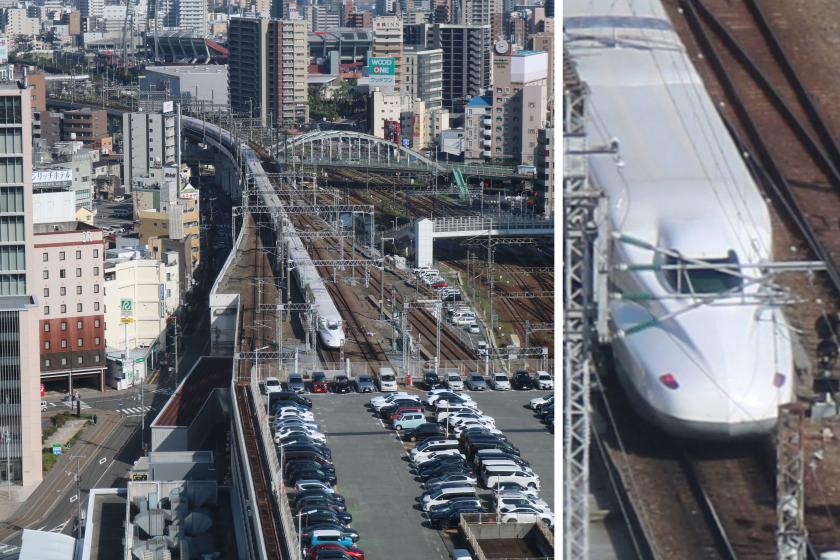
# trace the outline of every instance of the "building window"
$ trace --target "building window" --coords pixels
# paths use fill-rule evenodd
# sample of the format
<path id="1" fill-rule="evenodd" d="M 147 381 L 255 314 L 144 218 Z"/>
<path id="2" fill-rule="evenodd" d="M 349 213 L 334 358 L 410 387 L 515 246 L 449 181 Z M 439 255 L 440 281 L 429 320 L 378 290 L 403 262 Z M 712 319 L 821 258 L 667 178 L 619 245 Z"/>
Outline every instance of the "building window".
<path id="1" fill-rule="evenodd" d="M 98 249 L 94 249 L 93 252 L 93 256 L 94 258 L 98 258 L 99 256 L 99 251 Z"/>
<path id="2" fill-rule="evenodd" d="M 67 348 L 67 341 L 66 339 L 62 339 L 61 342 L 61 348 Z"/>
<path id="3" fill-rule="evenodd" d="M 77 303 L 77 312 L 82 312 L 83 310 L 83 304 L 81 303 Z"/>
<path id="4" fill-rule="evenodd" d="M 60 294 L 61 296 L 65 296 L 66 294 L 66 287 L 62 286 L 61 288 L 60 286 Z"/>
<path id="5" fill-rule="evenodd" d="M 99 345 L 101 341 L 100 337 L 95 337 L 94 342 L 95 340 L 95 345 Z"/>
<path id="6" fill-rule="evenodd" d="M 43 292 L 43 296 L 45 297 L 49 297 L 49 288 L 44 288 Z"/>
<path id="7" fill-rule="evenodd" d="M 44 362 L 44 366 L 46 367 L 50 367 L 51 365 L 51 360 L 49 359 L 45 359 Z"/>
<path id="8" fill-rule="evenodd" d="M 66 331 L 67 329 L 67 325 L 66 321 L 62 321 L 61 324 L 61 331 Z"/>
<path id="9" fill-rule="evenodd" d="M 60 269 L 60 278 L 66 278 L 66 270 L 64 269 Z"/>
<path id="10" fill-rule="evenodd" d="M 81 250 L 76 250 L 76 259 L 81 259 L 82 257 L 82 255 Z"/>
<path id="11" fill-rule="evenodd" d="M 42 273 L 42 277 L 43 279 L 47 279 L 49 278 L 49 274 L 47 270 L 44 270 Z"/>
<path id="12" fill-rule="evenodd" d="M 82 320 L 78 320 L 77 323 L 77 329 L 82 329 L 83 327 L 83 322 Z"/>
<path id="13" fill-rule="evenodd" d="M 44 348 L 45 350 L 49 350 L 50 348 L 50 341 L 45 341 L 44 344 Z"/>
<path id="14" fill-rule="evenodd" d="M 81 295 L 82 293 L 82 285 L 81 287 L 80 285 L 76 287 L 76 291 L 77 295 Z"/>
<path id="15" fill-rule="evenodd" d="M 100 289 L 100 286 L 97 284 L 96 283 L 93 287 L 93 292 L 95 293 L 99 293 Z"/>
<path id="16" fill-rule="evenodd" d="M 100 326 L 100 321 L 99 319 L 95 319 L 94 322 L 94 326 L 95 328 L 99 328 Z"/>
<path id="17" fill-rule="evenodd" d="M 82 363 L 83 365 L 83 355 L 82 357 L 81 355 L 77 357 L 77 364 L 81 365 Z"/>
<path id="18" fill-rule="evenodd" d="M 60 308 L 60 312 L 62 313 L 66 313 L 66 304 L 61 304 Z"/>
<path id="19" fill-rule="evenodd" d="M 94 302 L 94 310 L 97 311 L 100 309 L 100 305 L 99 302 Z"/>
<path id="20" fill-rule="evenodd" d="M 100 361 L 100 355 L 98 354 L 97 353 L 94 357 L 94 361 L 95 363 L 99 363 Z"/>
<path id="21" fill-rule="evenodd" d="M 62 357 L 61 360 L 61 364 L 62 366 L 66 366 L 67 364 L 67 359 L 66 357 Z"/>
<path id="22" fill-rule="evenodd" d="M 44 252 L 43 254 L 42 252 L 42 261 L 44 262 L 48 262 L 48 253 Z"/>
<path id="23" fill-rule="evenodd" d="M 82 270 L 81 268 L 77 268 L 76 271 L 76 277 L 81 277 L 82 275 Z"/>
<path id="24" fill-rule="evenodd" d="M 60 261 L 64 261 L 65 259 L 65 253 L 66 252 L 63 251 L 59 252 L 59 259 Z"/>
<path id="25" fill-rule="evenodd" d="M 94 267 L 94 276 L 98 276 L 99 274 L 99 267 Z"/>
<path id="26" fill-rule="evenodd" d="M 82 338 L 78 338 L 77 341 L 77 347 L 82 347 L 83 345 L 83 340 Z"/>
<path id="27" fill-rule="evenodd" d="M 45 322 L 44 325 L 44 332 L 50 332 L 50 324 L 47 322 Z"/>

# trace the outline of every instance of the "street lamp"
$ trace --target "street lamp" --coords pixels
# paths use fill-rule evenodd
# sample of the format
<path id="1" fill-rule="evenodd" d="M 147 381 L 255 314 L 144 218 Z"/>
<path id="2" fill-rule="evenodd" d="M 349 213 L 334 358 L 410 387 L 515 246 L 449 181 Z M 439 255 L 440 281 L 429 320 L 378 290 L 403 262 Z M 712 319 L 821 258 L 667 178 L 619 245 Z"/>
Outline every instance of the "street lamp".
<path id="1" fill-rule="evenodd" d="M 262 347 L 255 350 L 255 366 L 257 378 L 259 379 L 259 352 L 260 352 L 269 348 L 269 346 L 267 345 Z"/>
<path id="2" fill-rule="evenodd" d="M 380 314 L 379 319 L 382 320 L 384 316 L 384 312 L 383 308 L 384 304 L 384 290 L 385 268 L 385 264 L 384 259 L 385 255 L 384 250 L 384 244 L 386 240 L 395 241 L 395 239 L 391 237 L 381 237 L 381 255 L 383 259 L 380 278 L 380 289 L 379 308 Z"/>
<path id="3" fill-rule="evenodd" d="M 305 515 L 309 515 L 317 512 L 317 509 L 313 509 L 305 512 L 302 511 L 297 514 L 298 522 L 298 549 L 302 551 L 302 517 Z"/>

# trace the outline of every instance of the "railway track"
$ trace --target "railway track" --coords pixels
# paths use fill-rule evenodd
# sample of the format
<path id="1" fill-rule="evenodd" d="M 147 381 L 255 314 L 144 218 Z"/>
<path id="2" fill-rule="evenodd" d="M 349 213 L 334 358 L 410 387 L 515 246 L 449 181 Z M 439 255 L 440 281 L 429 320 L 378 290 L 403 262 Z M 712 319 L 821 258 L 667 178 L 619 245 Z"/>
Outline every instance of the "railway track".
<path id="1" fill-rule="evenodd" d="M 827 273 L 810 282 L 782 279 L 794 296 L 807 302 L 791 309 L 792 322 L 803 330 L 802 341 L 812 356 L 819 339 L 813 326 L 827 312 L 835 312 L 840 294 L 840 238 L 836 224 L 840 209 L 840 148 L 826 114 L 812 96 L 804 81 L 808 80 L 811 87 L 821 83 L 819 68 L 798 67 L 791 60 L 773 22 L 782 20 L 782 30 L 787 24 L 780 5 L 770 12 L 756 0 L 733 2 L 722 0 L 681 0 L 680 5 L 685 17 L 676 19 L 685 27 L 684 40 L 694 39 L 708 66 L 699 66 L 713 94 L 726 104 L 724 114 L 742 151 L 749 151 L 751 167 L 782 219 L 784 228 L 778 228 L 776 246 L 784 249 L 777 257 L 802 259 L 802 252 L 826 263 Z M 806 523 L 814 549 L 835 546 L 840 538 L 840 525 L 833 519 L 832 506 L 821 492 L 809 492 L 806 484 L 806 502 L 821 502 L 825 507 L 806 507 Z M 775 506 L 775 500 L 765 502 L 755 497 L 762 495 L 755 489 L 736 489 L 727 498 L 742 503 L 741 496 L 755 504 L 751 517 L 759 519 Z M 721 518 L 731 537 L 736 539 L 753 530 L 721 507 Z M 788 247 L 799 247 L 795 253 Z M 801 392 L 811 392 L 806 386 Z"/>

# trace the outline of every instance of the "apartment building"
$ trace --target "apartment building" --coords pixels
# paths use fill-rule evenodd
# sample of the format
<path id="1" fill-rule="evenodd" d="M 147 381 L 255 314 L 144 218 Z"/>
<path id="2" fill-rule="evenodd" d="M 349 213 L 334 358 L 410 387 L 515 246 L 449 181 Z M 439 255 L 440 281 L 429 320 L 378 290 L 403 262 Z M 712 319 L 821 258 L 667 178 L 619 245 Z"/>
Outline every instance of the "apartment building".
<path id="1" fill-rule="evenodd" d="M 538 196 L 537 210 L 542 212 L 547 217 L 551 216 L 554 211 L 554 149 L 553 142 L 554 128 L 550 126 L 539 130 L 535 163 L 537 170 L 535 185 Z"/>
<path id="2" fill-rule="evenodd" d="M 179 145 L 176 135 L 176 115 L 171 112 L 136 112 L 123 114 L 123 171 L 124 188 L 128 192 L 135 177 L 148 176 L 151 168 L 176 164 L 177 152 Z"/>
<path id="3" fill-rule="evenodd" d="M 36 269 L 33 251 L 32 192 L 32 152 L 31 93 L 13 83 L 0 84 L 0 156 L 0 236 L 0 337 L 4 342 L 0 348 L 0 431 L 6 439 L 4 465 L 0 466 L 0 479 L 30 489 L 42 480 L 41 445 L 41 424 L 39 382 L 38 316 L 35 281 Z"/>
<path id="4" fill-rule="evenodd" d="M 414 45 L 409 45 L 404 48 L 403 55 L 403 62 L 404 78 L 402 91 L 413 99 L 419 99 L 424 102 L 426 110 L 433 110 L 443 106 L 443 49 L 429 49 Z"/>
<path id="5" fill-rule="evenodd" d="M 492 96 L 486 95 L 473 97 L 465 107 L 464 144 L 464 160 L 484 160 L 492 157 L 493 110 Z M 504 131 L 504 125 L 500 120 L 497 125 L 500 131 Z"/>
<path id="6" fill-rule="evenodd" d="M 162 0 L 158 2 L 149 2 L 149 9 L 154 11 L 150 14 L 153 23 L 156 17 L 160 30 L 173 30 L 181 32 L 191 33 L 194 37 L 205 38 L 208 33 L 208 0 Z"/>
<path id="7" fill-rule="evenodd" d="M 490 87 L 491 71 L 490 38 L 490 25 L 477 26 L 449 24 L 419 25 L 410 26 L 413 44 L 417 44 L 429 49 L 441 49 L 443 53 L 442 78 L 442 106 L 456 113 L 462 112 L 467 99 L 482 94 Z"/>
<path id="8" fill-rule="evenodd" d="M 26 36 L 32 37 L 40 32 L 40 20 L 36 17 L 30 17 L 26 8 L 5 8 L 0 19 L 2 22 L 3 32 L 7 37 Z"/>
<path id="9" fill-rule="evenodd" d="M 40 299 L 39 329 L 40 337 L 40 370 L 42 379 L 68 378 L 68 387 L 72 387 L 73 379 L 81 376 L 98 378 L 99 385 L 104 390 L 106 365 L 105 352 L 104 298 L 104 264 L 105 244 L 101 229 L 80 222 L 79 221 L 40 223 L 34 225 L 34 252 L 41 272 L 36 277 L 39 282 L 37 293 Z"/>
<path id="10" fill-rule="evenodd" d="M 306 22 L 302 20 L 272 20 L 256 17 L 235 17 L 230 20 L 229 43 L 229 64 L 228 79 L 230 103 L 233 111 L 253 115 L 266 125 L 269 121 L 290 124 L 295 122 L 308 123 L 307 67 L 309 59 Z"/>

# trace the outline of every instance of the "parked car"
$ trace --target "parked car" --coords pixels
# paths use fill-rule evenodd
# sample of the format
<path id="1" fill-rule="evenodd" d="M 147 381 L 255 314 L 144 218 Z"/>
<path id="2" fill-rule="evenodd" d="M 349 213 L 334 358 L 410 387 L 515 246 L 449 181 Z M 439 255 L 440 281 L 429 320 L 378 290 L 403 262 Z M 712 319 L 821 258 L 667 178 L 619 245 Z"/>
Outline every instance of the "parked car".
<path id="1" fill-rule="evenodd" d="M 326 375 L 322 372 L 314 372 L 312 379 L 312 393 L 327 393 L 329 389 L 327 380 Z"/>
<path id="2" fill-rule="evenodd" d="M 506 374 L 498 372 L 491 375 L 491 384 L 493 389 L 501 391 L 502 390 L 510 390 L 511 386 L 510 382 Z"/>
<path id="3" fill-rule="evenodd" d="M 543 407 L 550 404 L 554 401 L 554 395 L 552 394 L 547 396 L 534 398 L 529 401 L 529 407 L 536 412 L 540 412 Z"/>
<path id="4" fill-rule="evenodd" d="M 476 513 L 481 513 L 485 510 L 481 507 L 480 500 L 451 503 L 449 507 L 440 509 L 435 511 L 430 511 L 428 515 L 429 521 L 432 527 L 437 529 L 441 529 L 458 525 L 461 514 Z"/>
<path id="5" fill-rule="evenodd" d="M 424 374 L 424 385 L 428 391 L 429 390 L 442 387 L 442 384 L 439 377 L 436 373 L 432 372 L 428 372 Z"/>
<path id="6" fill-rule="evenodd" d="M 474 334 L 478 334 L 480 333 L 480 329 L 478 324 L 476 323 L 470 323 L 468 327 L 468 332 Z"/>
<path id="7" fill-rule="evenodd" d="M 287 391 L 278 393 L 274 393 L 269 396 L 270 407 L 272 410 L 277 407 L 287 406 L 289 404 L 303 406 L 311 409 L 312 405 L 311 399 L 293 392 Z"/>
<path id="8" fill-rule="evenodd" d="M 302 377 L 299 373 L 292 373 L 289 377 L 287 384 L 288 390 L 295 393 L 300 394 L 305 392 L 305 385 L 304 381 Z"/>
<path id="9" fill-rule="evenodd" d="M 438 488 L 444 484 L 455 483 L 459 483 L 463 485 L 476 485 L 477 481 L 476 477 L 470 474 L 464 473 L 451 473 L 442 476 L 427 480 L 424 484 L 425 490 L 430 490 Z"/>
<path id="10" fill-rule="evenodd" d="M 481 340 L 476 343 L 476 349 L 479 356 L 484 356 L 487 352 L 487 350 L 488 346 L 486 341 L 482 340 Z"/>
<path id="11" fill-rule="evenodd" d="M 533 388 L 533 381 L 528 372 L 524 370 L 520 370 L 515 373 L 511 381 L 511 385 L 514 389 L 519 390 L 529 390 Z"/>
<path id="12" fill-rule="evenodd" d="M 320 544 L 337 544 L 345 547 L 352 546 L 354 542 L 350 536 L 344 532 L 327 529 L 327 530 L 313 531 L 310 541 L 310 546 L 316 546 Z"/>
<path id="13" fill-rule="evenodd" d="M 372 393 L 375 389 L 373 381 L 371 377 L 367 375 L 361 375 L 355 378 L 356 389 L 358 393 Z"/>
<path id="14" fill-rule="evenodd" d="M 334 378 L 332 386 L 333 392 L 343 394 L 352 392 L 352 390 L 349 378 L 345 375 L 339 375 Z"/>
<path id="15" fill-rule="evenodd" d="M 469 374 L 466 382 L 467 388 L 474 391 L 482 391 L 487 389 L 486 383 L 482 375 L 476 372 L 473 372 Z"/>
<path id="16" fill-rule="evenodd" d="M 355 560 L 365 560 L 365 555 L 363 550 L 353 546 L 346 546 L 335 544 L 320 544 L 310 548 L 308 552 L 308 556 L 309 560 L 324 560 L 328 557 L 320 553 L 322 552 L 335 550 L 340 551 L 342 555 L 347 556 Z"/>
<path id="17" fill-rule="evenodd" d="M 554 524 L 554 516 L 552 512 L 543 512 L 533 507 L 524 506 L 516 508 L 511 511 L 501 514 L 499 519 L 501 523 L 507 523 L 511 522 L 522 523 L 532 523 L 541 520 L 549 526 L 549 528 L 553 528 Z"/>
<path id="18" fill-rule="evenodd" d="M 398 431 L 409 429 L 413 429 L 427 422 L 423 412 L 408 412 L 403 414 L 394 420 L 393 425 L 394 429 Z"/>
<path id="19" fill-rule="evenodd" d="M 412 441 L 421 442 L 431 438 L 440 438 L 444 436 L 444 429 L 442 425 L 435 423 L 426 422 L 411 429 L 406 429 L 402 437 L 407 441 Z"/>
<path id="20" fill-rule="evenodd" d="M 457 372 L 448 372 L 446 374 L 445 381 L 447 388 L 453 391 L 460 391 L 464 390 L 464 384 L 462 379 Z"/>
<path id="21" fill-rule="evenodd" d="M 534 378 L 534 383 L 537 389 L 544 390 L 549 390 L 553 389 L 553 377 L 548 372 L 544 371 L 537 371 Z"/>
<path id="22" fill-rule="evenodd" d="M 326 493 L 330 494 L 334 494 L 336 492 L 328 485 L 326 485 L 319 481 L 309 480 L 301 480 L 296 483 L 295 488 L 296 493 L 299 494 L 307 490 L 316 489 L 322 490 Z"/>
<path id="23" fill-rule="evenodd" d="M 264 382 L 265 386 L 266 394 L 277 393 L 283 392 L 282 385 L 279 379 L 275 377 L 267 377 Z"/>

